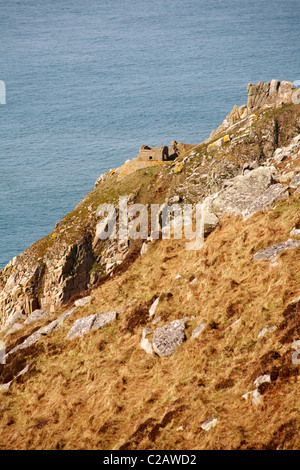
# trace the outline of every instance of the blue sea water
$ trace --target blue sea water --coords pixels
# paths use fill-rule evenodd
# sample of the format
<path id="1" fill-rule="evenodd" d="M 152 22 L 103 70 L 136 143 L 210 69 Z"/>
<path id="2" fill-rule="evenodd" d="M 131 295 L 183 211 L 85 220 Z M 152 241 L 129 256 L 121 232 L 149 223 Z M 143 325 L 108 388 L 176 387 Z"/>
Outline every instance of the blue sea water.
<path id="1" fill-rule="evenodd" d="M 127 159 L 136 157 L 141 145 L 168 145 L 173 140 L 196 144 L 209 136 L 211 130 L 218 126 L 233 106 L 247 103 L 246 90 L 248 82 L 269 81 L 273 78 L 292 81 L 300 79 L 299 29 L 300 0 L 224 0 L 41 0 L 0 0 L 0 79 L 6 83 L 6 105 L 0 105 L 0 270 L 13 257 L 50 231 L 93 187 L 95 180 L 103 172 L 121 165 Z"/>

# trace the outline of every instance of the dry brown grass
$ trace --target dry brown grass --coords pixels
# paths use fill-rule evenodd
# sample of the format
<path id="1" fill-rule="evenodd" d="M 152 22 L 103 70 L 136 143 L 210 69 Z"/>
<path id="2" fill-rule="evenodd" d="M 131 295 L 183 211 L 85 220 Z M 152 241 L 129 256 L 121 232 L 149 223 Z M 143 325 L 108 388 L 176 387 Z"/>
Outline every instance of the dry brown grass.
<path id="1" fill-rule="evenodd" d="M 294 449 L 300 449 L 299 418 L 299 367 L 291 364 L 291 342 L 298 338 L 298 310 L 293 311 L 294 323 L 284 324 L 283 310 L 300 294 L 300 248 L 283 252 L 275 267 L 264 261 L 253 263 L 252 257 L 259 249 L 287 239 L 299 216 L 299 197 L 295 196 L 279 204 L 274 211 L 255 215 L 246 222 L 231 218 L 223 219 L 222 226 L 210 235 L 199 252 L 186 251 L 184 241 L 169 240 L 153 242 L 144 256 L 138 258 L 126 271 L 114 276 L 93 291 L 91 304 L 77 310 L 59 331 L 41 339 L 25 359 L 31 364 L 29 372 L 13 383 L 11 389 L 1 395 L 0 418 L 0 444 L 3 449 Z M 177 318 L 187 317 L 186 340 L 169 359 L 147 355 L 139 346 L 143 326 L 152 326 L 146 312 L 156 296 L 161 298 L 154 317 L 162 316 L 159 326 Z M 120 308 L 125 308 L 115 323 L 86 335 L 81 339 L 66 340 L 67 333 L 76 318 Z M 253 380 L 263 373 L 272 373 L 273 380 L 269 387 L 262 387 L 263 401 L 258 407 L 242 398 L 243 394 L 254 389 Z M 206 328 L 194 342 L 189 339 L 194 327 L 202 322 L 206 322 Z M 29 329 L 6 338 L 7 349 L 11 349 Z M 218 418 L 218 424 L 208 433 L 201 428 L 202 422 L 214 417 Z M 265 327 L 278 326 L 275 332 L 258 339 L 258 333 Z M 198 283 L 191 285 L 189 280 L 194 274 Z M 288 330 L 288 342 L 281 341 Z M 126 307 L 133 298 L 135 303 Z M 239 323 L 229 328 L 239 318 Z"/>

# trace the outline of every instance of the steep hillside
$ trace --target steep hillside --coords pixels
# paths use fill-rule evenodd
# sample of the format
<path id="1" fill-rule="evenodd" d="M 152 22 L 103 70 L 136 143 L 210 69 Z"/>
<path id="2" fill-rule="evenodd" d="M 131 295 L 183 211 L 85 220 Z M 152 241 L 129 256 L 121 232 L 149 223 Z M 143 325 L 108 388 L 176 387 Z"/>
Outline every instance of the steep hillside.
<path id="1" fill-rule="evenodd" d="M 299 388 L 300 344 L 300 104 L 293 102 L 291 84 L 274 82 L 248 86 L 248 105 L 234 109 L 205 142 L 190 146 L 173 161 L 155 163 L 141 168 L 129 163 L 98 178 L 94 190 L 43 239 L 35 243 L 0 272 L 1 338 L 5 345 L 5 363 L 0 365 L 0 445 L 2 449 L 300 449 Z M 185 204 L 206 203 L 205 242 L 200 250 L 186 250 L 187 239 L 121 240 L 99 241 L 96 235 L 98 205 L 108 202 L 118 208 L 119 196 L 129 196 L 129 204 Z"/>

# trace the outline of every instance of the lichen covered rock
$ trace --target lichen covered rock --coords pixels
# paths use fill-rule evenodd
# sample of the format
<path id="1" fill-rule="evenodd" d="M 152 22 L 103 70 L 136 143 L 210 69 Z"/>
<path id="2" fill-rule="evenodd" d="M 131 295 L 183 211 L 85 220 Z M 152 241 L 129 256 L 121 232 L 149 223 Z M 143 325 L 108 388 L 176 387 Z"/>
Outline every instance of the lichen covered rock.
<path id="1" fill-rule="evenodd" d="M 172 321 L 170 324 L 168 324 L 156 329 L 153 334 L 153 344 L 152 344 L 154 352 L 161 357 L 171 356 L 175 351 L 180 344 L 185 340 L 185 336 L 184 332 L 185 328 L 185 321 L 182 319 Z"/>

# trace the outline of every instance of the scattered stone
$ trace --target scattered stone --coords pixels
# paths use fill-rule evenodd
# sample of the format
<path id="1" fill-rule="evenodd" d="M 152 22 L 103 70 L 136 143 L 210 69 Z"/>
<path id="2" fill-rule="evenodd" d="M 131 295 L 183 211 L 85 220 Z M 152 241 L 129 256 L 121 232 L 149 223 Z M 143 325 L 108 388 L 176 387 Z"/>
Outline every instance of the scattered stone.
<path id="1" fill-rule="evenodd" d="M 181 202 L 182 199 L 181 196 L 177 195 L 174 196 L 168 199 L 168 204 L 175 204 Z"/>
<path id="2" fill-rule="evenodd" d="M 291 237 L 300 236 L 300 229 L 298 229 L 295 227 L 291 230 L 290 235 Z"/>
<path id="3" fill-rule="evenodd" d="M 140 253 L 142 255 L 146 253 L 148 249 L 148 246 L 146 242 L 143 242 L 143 243 Z"/>
<path id="4" fill-rule="evenodd" d="M 25 318 L 27 317 L 20 312 L 14 312 L 8 317 L 2 329 L 2 331 L 4 331 L 8 329 L 14 325 L 17 321 Z"/>
<path id="5" fill-rule="evenodd" d="M 257 405 L 261 402 L 262 396 L 257 389 L 250 391 L 249 391 L 241 397 L 247 401 L 250 396 L 253 404 Z"/>
<path id="6" fill-rule="evenodd" d="M 197 278 L 195 277 L 190 281 L 190 285 L 195 285 L 197 282 Z"/>
<path id="7" fill-rule="evenodd" d="M 24 324 L 27 325 L 32 323 L 35 322 L 49 318 L 51 315 L 50 313 L 44 310 L 40 309 L 36 309 L 31 313 L 25 321 Z"/>
<path id="8" fill-rule="evenodd" d="M 159 302 L 159 298 L 157 298 L 152 304 L 149 310 L 149 315 L 150 317 L 154 315 L 156 309 Z"/>
<path id="9" fill-rule="evenodd" d="M 90 316 L 76 320 L 74 323 L 67 336 L 67 339 L 71 339 L 78 336 L 81 337 L 85 334 L 90 330 L 95 319 L 95 314 L 90 315 Z"/>
<path id="10" fill-rule="evenodd" d="M 18 331 L 23 328 L 23 324 L 17 323 L 15 323 L 7 332 L 5 336 L 12 334 L 17 331 Z"/>
<path id="11" fill-rule="evenodd" d="M 26 339 L 24 342 L 17 346 L 7 353 L 7 355 L 12 354 L 17 351 L 21 349 L 24 349 L 34 344 L 40 339 L 41 335 L 45 335 L 61 327 L 64 321 L 71 316 L 76 309 L 76 307 L 74 307 L 69 310 L 63 314 L 57 319 L 50 323 L 50 324 L 40 328 Z"/>
<path id="12" fill-rule="evenodd" d="M 185 321 L 182 319 L 172 321 L 170 324 L 155 329 L 153 336 L 153 350 L 161 357 L 169 356 L 173 354 L 177 347 L 185 340 L 185 336 L 184 332 L 185 328 Z"/>
<path id="13" fill-rule="evenodd" d="M 12 382 L 11 380 L 10 382 L 0 385 L 0 392 L 3 391 L 7 391 L 9 389 Z"/>
<path id="14" fill-rule="evenodd" d="M 207 147 L 207 152 L 209 153 L 219 149 L 224 146 L 224 142 L 223 138 L 221 138 L 215 141 L 216 142 L 210 143 Z"/>
<path id="15" fill-rule="evenodd" d="M 6 357 L 6 347 L 4 342 L 2 341 L 0 341 L 0 364 L 5 364 L 6 362 L 5 355 Z"/>
<path id="16" fill-rule="evenodd" d="M 204 329 L 205 327 L 205 323 L 202 323 L 196 327 L 191 336 L 191 340 L 192 340 L 198 337 Z"/>
<path id="17" fill-rule="evenodd" d="M 291 189 L 297 189 L 300 185 L 300 173 L 299 173 L 295 176 L 294 176 L 289 185 Z"/>
<path id="18" fill-rule="evenodd" d="M 161 316 L 158 317 L 152 321 L 152 324 L 155 325 L 158 323 L 159 323 L 160 319 L 161 321 Z"/>
<path id="19" fill-rule="evenodd" d="M 250 165 L 250 169 L 253 170 L 253 169 L 257 169 L 260 165 L 258 161 L 253 161 Z"/>
<path id="20" fill-rule="evenodd" d="M 28 372 L 29 366 L 30 365 L 26 365 L 25 368 L 24 368 L 15 376 L 17 377 L 21 376 Z"/>
<path id="21" fill-rule="evenodd" d="M 256 387 L 257 388 L 262 384 L 267 382 L 271 382 L 271 378 L 269 374 L 264 374 L 266 375 L 262 375 L 257 378 L 254 382 L 254 384 Z"/>
<path id="22" fill-rule="evenodd" d="M 146 339 L 146 336 L 152 333 L 152 329 L 148 328 L 144 328 L 142 334 L 142 338 L 140 343 L 140 347 L 145 350 L 147 354 L 153 354 L 153 349 L 151 343 L 147 337 Z"/>
<path id="23" fill-rule="evenodd" d="M 0 392 L 3 391 L 5 391 L 9 389 L 14 379 L 15 379 L 20 376 L 25 374 L 28 370 L 29 369 L 29 365 L 28 365 L 24 368 L 15 376 L 13 378 L 10 382 L 6 383 L 7 384 L 0 385 Z"/>
<path id="24" fill-rule="evenodd" d="M 31 335 L 22 343 L 11 350 L 6 354 L 8 355 L 12 354 L 15 352 L 19 350 L 27 348 L 31 346 L 37 342 L 40 339 L 41 335 L 40 329 L 39 329 Z"/>
<path id="25" fill-rule="evenodd" d="M 261 401 L 262 400 L 262 396 L 257 389 L 253 391 L 252 396 L 252 402 L 254 405 L 258 405 Z"/>
<path id="26" fill-rule="evenodd" d="M 91 296 L 87 296 L 87 297 L 82 298 L 75 301 L 74 304 L 76 307 L 80 307 L 85 305 L 89 303 L 90 303 L 91 299 Z"/>
<path id="27" fill-rule="evenodd" d="M 300 241 L 290 239 L 286 241 L 285 242 L 273 245 L 265 249 L 260 250 L 253 256 L 252 260 L 255 261 L 264 260 L 268 260 L 272 262 L 276 260 L 281 253 L 287 249 L 292 249 L 298 247 L 300 243 Z"/>
<path id="28" fill-rule="evenodd" d="M 274 153 L 273 156 L 273 161 L 275 164 L 279 164 L 282 161 L 287 158 L 287 154 L 285 154 L 281 148 L 277 148 Z"/>
<path id="29" fill-rule="evenodd" d="M 265 334 L 274 332 L 277 328 L 276 326 L 271 326 L 273 327 L 265 328 L 264 328 L 259 332 L 258 337 L 259 338 L 263 337 L 264 335 L 265 337 Z"/>
<path id="30" fill-rule="evenodd" d="M 250 391 L 242 395 L 242 398 L 246 400 L 246 402 L 251 395 L 252 395 L 253 391 Z"/>
<path id="31" fill-rule="evenodd" d="M 230 325 L 229 326 L 227 329 L 230 329 L 237 325 L 241 320 L 241 318 L 238 319 L 233 323 Z"/>
<path id="32" fill-rule="evenodd" d="M 181 279 L 182 276 L 179 274 L 178 274 L 175 276 L 175 280 Z"/>
<path id="33" fill-rule="evenodd" d="M 291 348 L 296 350 L 300 348 L 300 340 L 295 340 L 292 344 Z"/>
<path id="34" fill-rule="evenodd" d="M 209 420 L 203 423 L 202 422 L 201 428 L 206 431 L 208 432 L 211 429 L 216 426 L 218 420 L 217 418 L 213 418 Z"/>
<path id="35" fill-rule="evenodd" d="M 205 237 L 211 233 L 219 224 L 219 218 L 212 212 L 204 212 L 204 220 L 203 227 L 204 235 Z"/>
<path id="36" fill-rule="evenodd" d="M 60 321 L 64 322 L 64 321 L 72 316 L 74 312 L 77 308 L 78 307 L 72 307 L 72 308 L 62 314 L 58 319 Z"/>
<path id="37" fill-rule="evenodd" d="M 293 364 L 297 365 L 300 364 L 300 358 L 298 357 L 300 354 L 300 349 L 299 349 L 295 351 L 292 356 L 292 360 Z"/>
<path id="38" fill-rule="evenodd" d="M 59 318 L 53 321 L 49 324 L 39 329 L 39 331 L 42 335 L 46 335 L 61 328 L 65 320 L 70 317 L 77 308 L 78 307 L 73 307 L 60 316 Z"/>
<path id="39" fill-rule="evenodd" d="M 117 312 L 113 311 L 102 314 L 93 314 L 87 317 L 82 318 L 75 321 L 68 334 L 66 339 L 71 339 L 75 337 L 81 337 L 91 330 L 95 330 L 101 328 L 115 320 L 117 316 Z"/>
<path id="40" fill-rule="evenodd" d="M 96 314 L 96 317 L 93 323 L 91 328 L 92 330 L 96 330 L 102 328 L 108 324 L 116 320 L 117 318 L 117 312 L 115 311 L 111 311 L 101 314 Z"/>
<path id="41" fill-rule="evenodd" d="M 273 177 L 276 182 L 283 184 L 287 183 L 294 178 L 296 172 L 292 171 L 287 173 L 275 175 Z"/>
<path id="42" fill-rule="evenodd" d="M 96 181 L 94 186 L 96 187 L 100 184 L 102 183 L 108 178 L 109 174 L 110 173 L 105 173 L 101 175 L 100 175 Z"/>
<path id="43" fill-rule="evenodd" d="M 250 204 L 248 208 L 244 210 L 242 214 L 245 221 L 255 213 L 259 211 L 265 211 L 271 208 L 274 203 L 283 200 L 288 199 L 289 195 L 288 186 L 280 184 L 273 184 L 251 204 Z"/>

